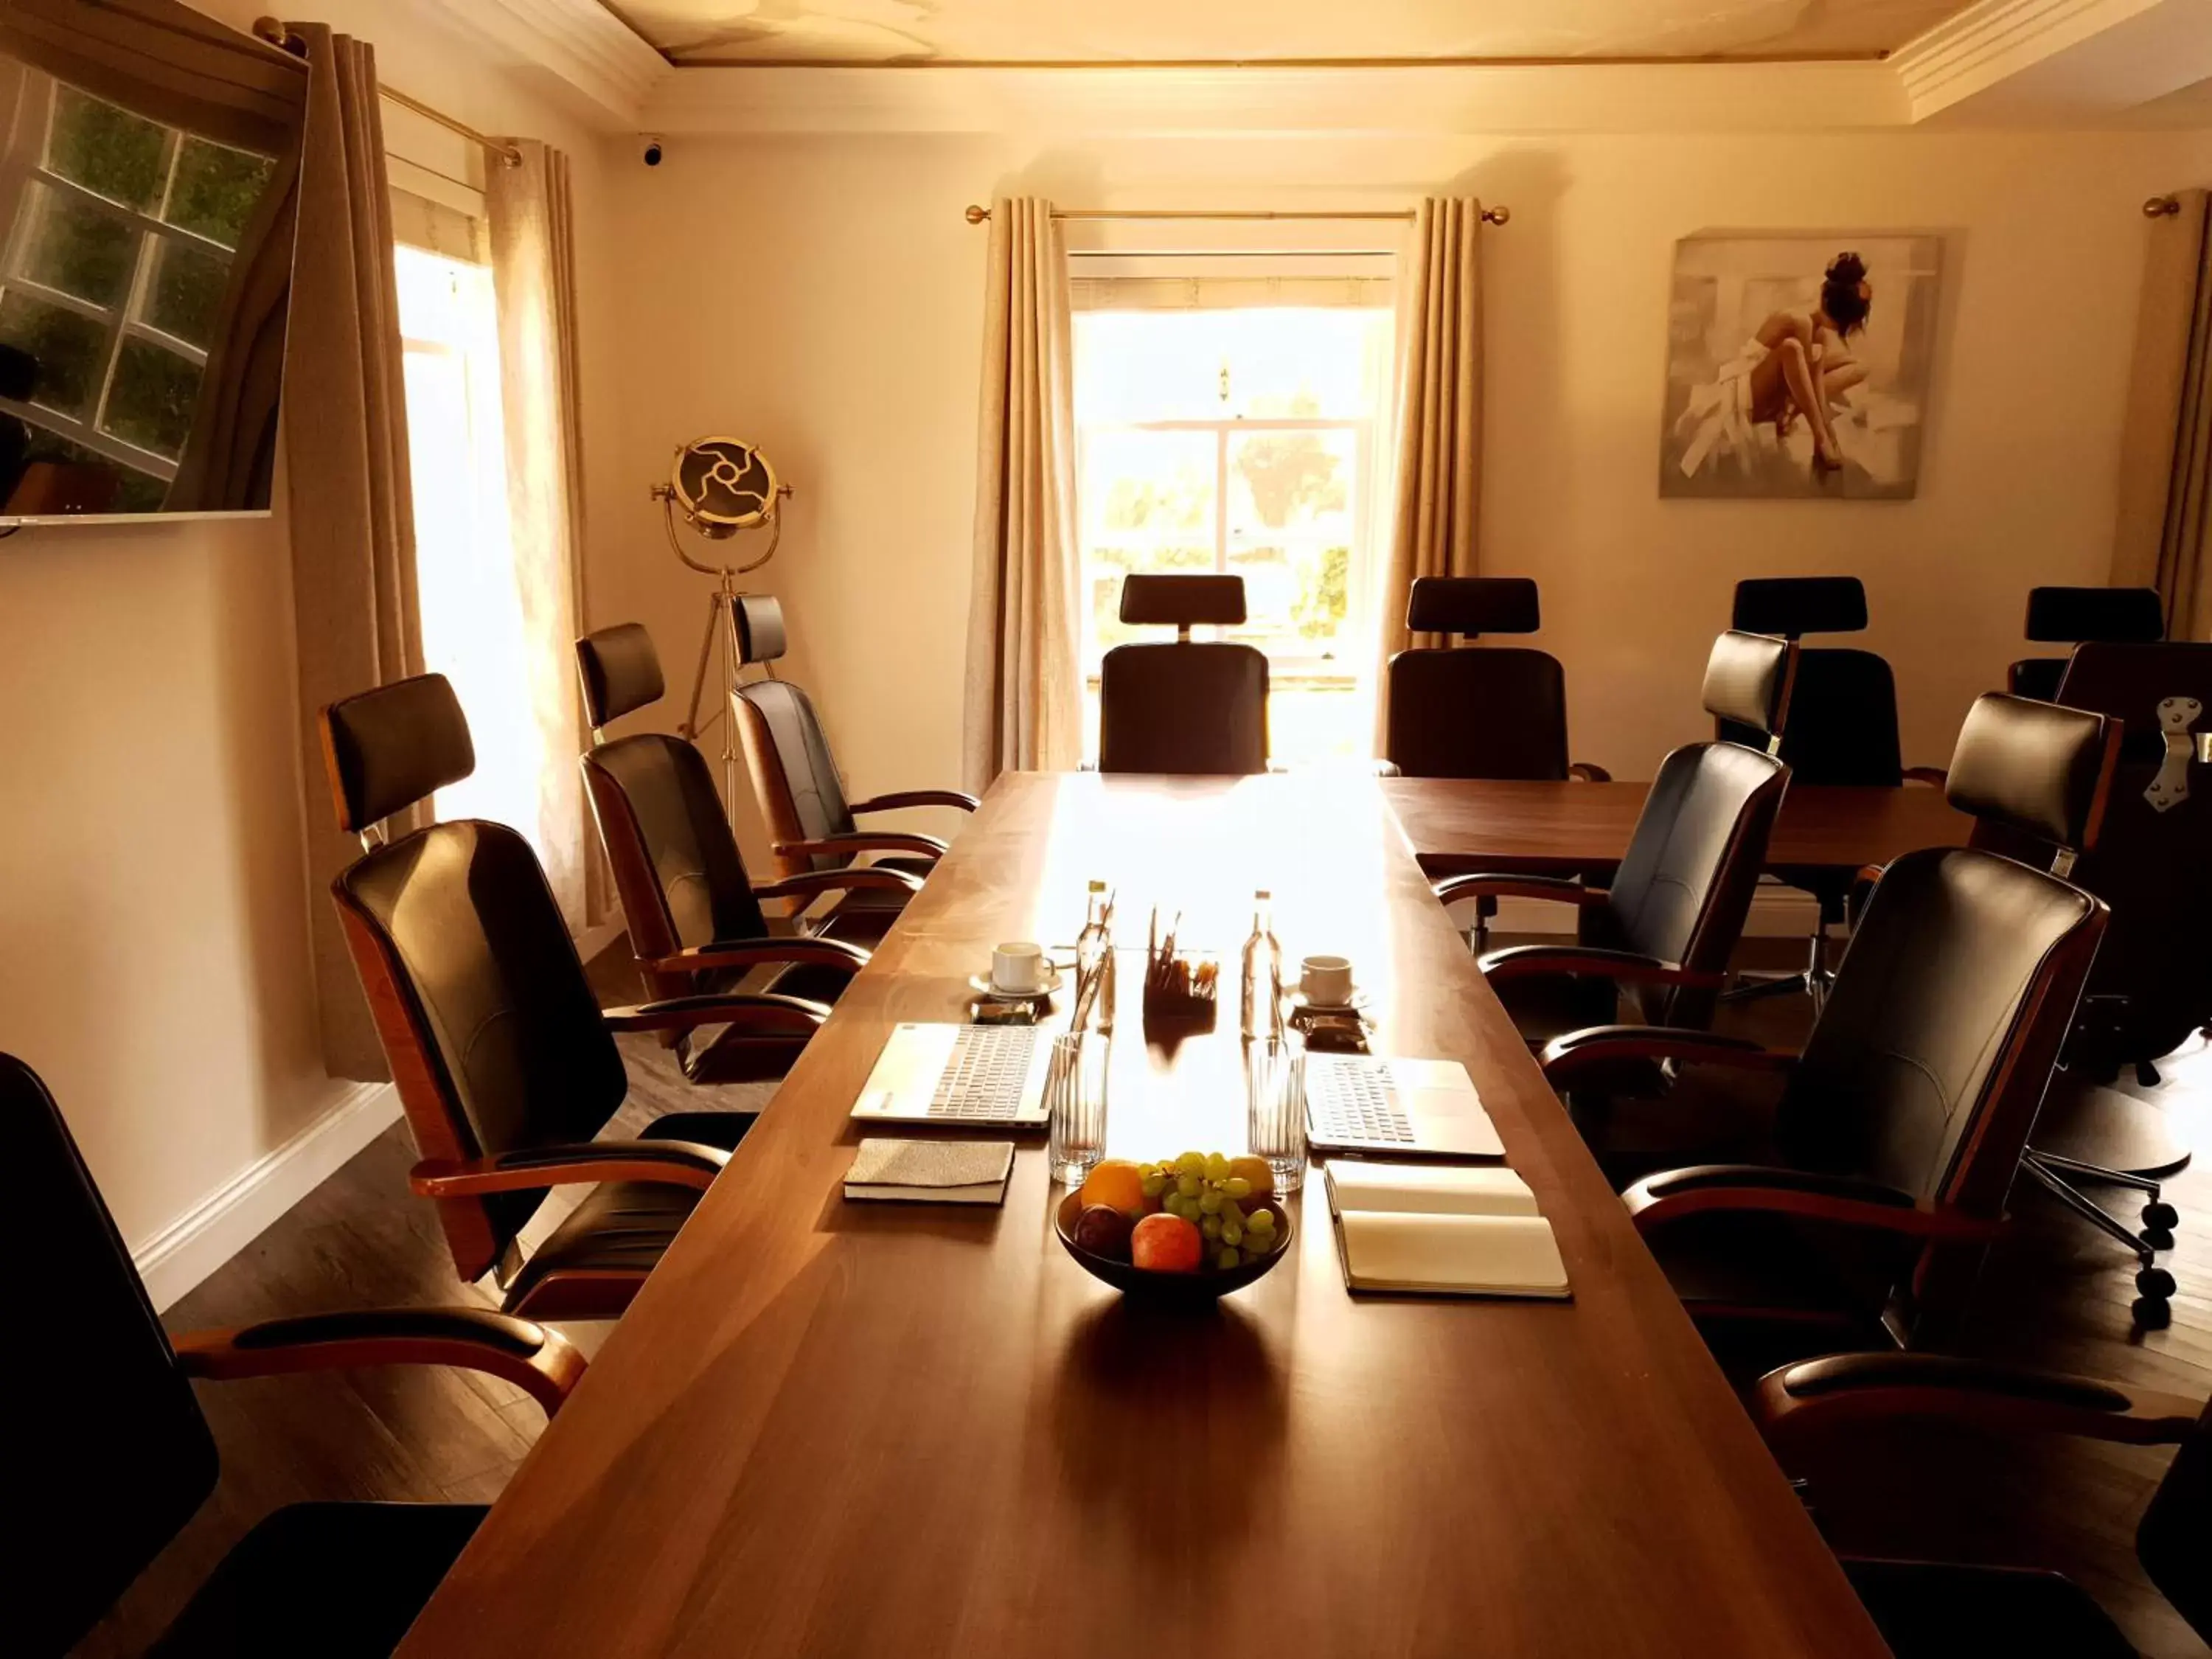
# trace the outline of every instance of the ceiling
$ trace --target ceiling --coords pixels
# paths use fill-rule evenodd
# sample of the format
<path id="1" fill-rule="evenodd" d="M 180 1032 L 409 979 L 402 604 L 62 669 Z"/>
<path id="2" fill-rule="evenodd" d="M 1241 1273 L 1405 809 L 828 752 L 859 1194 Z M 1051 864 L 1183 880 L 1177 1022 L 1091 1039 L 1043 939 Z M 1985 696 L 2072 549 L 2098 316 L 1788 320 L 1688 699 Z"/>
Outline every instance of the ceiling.
<path id="1" fill-rule="evenodd" d="M 1125 0 L 1103 7 L 1091 0 L 606 0 L 635 30 L 677 61 L 1086 61 L 1744 54 L 1863 54 L 1894 49 L 1964 8 L 1968 0 L 1365 0 L 1356 7 L 1334 0 Z"/>

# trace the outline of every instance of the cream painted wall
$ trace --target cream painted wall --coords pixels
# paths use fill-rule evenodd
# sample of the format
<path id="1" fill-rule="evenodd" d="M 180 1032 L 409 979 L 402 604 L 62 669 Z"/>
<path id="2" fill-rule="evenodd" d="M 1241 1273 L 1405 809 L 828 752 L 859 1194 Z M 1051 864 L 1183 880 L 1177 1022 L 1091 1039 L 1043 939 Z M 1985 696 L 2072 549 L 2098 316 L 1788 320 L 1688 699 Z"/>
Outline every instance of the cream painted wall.
<path id="1" fill-rule="evenodd" d="M 325 1077 L 316 1048 L 306 939 L 308 895 L 302 869 L 288 547 L 281 513 L 276 520 L 22 532 L 0 550 L 0 769 L 9 787 L 0 825 L 0 1048 L 31 1062 L 54 1088 L 127 1241 L 139 1247 L 345 1099 L 355 1087 Z M 612 298 L 604 263 L 606 182 L 599 139 L 540 95 L 399 0 L 321 0 L 289 9 L 376 41 L 386 78 L 483 128 L 544 137 L 575 157 L 586 389 L 610 401 L 586 406 L 586 450 L 611 448 L 589 409 L 611 408 L 617 361 L 606 322 Z M 386 134 L 392 149 L 447 172 L 476 164 L 464 146 L 441 131 L 395 111 Z M 256 0 L 210 0 L 204 9 L 243 28 L 267 8 Z"/>
<path id="2" fill-rule="evenodd" d="M 685 435 L 728 430 L 762 441 L 797 487 L 783 550 L 761 584 L 785 597 L 795 641 L 789 671 L 813 690 L 857 792 L 951 782 L 957 769 L 960 677 L 969 580 L 983 232 L 963 222 L 961 207 L 1009 188 L 1090 206 L 1400 206 L 1425 190 L 1467 190 L 1512 207 L 1512 225 L 1487 238 L 1488 433 L 1483 526 L 1486 568 L 1540 580 L 1549 648 L 1567 664 L 1576 755 L 1645 778 L 1666 749 L 1709 729 L 1696 704 L 1703 656 L 1741 575 L 1852 572 L 1866 580 L 1875 623 L 1863 641 L 1897 665 L 1908 763 L 1943 763 L 1965 707 L 2018 655 L 2025 590 L 2034 583 L 2100 581 L 2106 556 L 2122 400 L 2143 238 L 2143 196 L 2212 174 L 2212 135 L 1907 135 L 1583 137 L 1530 144 L 1467 139 L 1210 139 L 1030 146 L 1011 139 L 678 139 L 659 170 L 629 181 L 617 199 L 628 283 L 628 407 L 618 441 L 628 476 L 594 549 L 595 621 L 645 620 L 672 658 L 689 659 L 702 588 L 670 558 L 641 491 Z M 1946 232 L 1948 272 L 1920 496 L 1911 503 L 1662 503 L 1656 483 L 1669 264 L 1674 239 L 1704 228 L 1929 228 Z M 1185 227 L 1122 229 L 1142 246 L 1176 246 Z"/>

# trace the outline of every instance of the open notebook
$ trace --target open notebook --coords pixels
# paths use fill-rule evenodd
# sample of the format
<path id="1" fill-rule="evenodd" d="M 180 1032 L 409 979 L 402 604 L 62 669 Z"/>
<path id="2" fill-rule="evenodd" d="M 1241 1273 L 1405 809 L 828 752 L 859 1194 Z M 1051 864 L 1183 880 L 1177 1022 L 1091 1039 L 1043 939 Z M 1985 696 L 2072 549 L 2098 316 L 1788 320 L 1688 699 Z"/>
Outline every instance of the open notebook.
<path id="1" fill-rule="evenodd" d="M 1331 1161 L 1325 1172 L 1330 1206 L 1346 1285 L 1354 1291 L 1565 1299 L 1571 1296 L 1567 1277 L 1550 1224 L 1540 1214 L 1529 1188 L 1508 1169 Z"/>

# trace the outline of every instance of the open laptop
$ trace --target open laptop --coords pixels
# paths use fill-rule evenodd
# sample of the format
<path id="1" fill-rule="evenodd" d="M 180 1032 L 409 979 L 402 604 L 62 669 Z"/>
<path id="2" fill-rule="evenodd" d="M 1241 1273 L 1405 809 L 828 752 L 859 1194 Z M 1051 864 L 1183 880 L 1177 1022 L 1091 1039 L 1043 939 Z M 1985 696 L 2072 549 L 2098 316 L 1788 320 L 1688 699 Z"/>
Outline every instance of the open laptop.
<path id="1" fill-rule="evenodd" d="M 1310 1052 L 1304 1060 L 1309 1143 L 1317 1152 L 1490 1158 L 1503 1158 L 1504 1150 L 1464 1066 L 1453 1061 Z"/>
<path id="2" fill-rule="evenodd" d="M 902 1023 L 893 1028 L 849 1115 L 862 1121 L 915 1123 L 1042 1126 L 1048 1121 L 1044 1096 L 1054 1033 L 1042 1027 Z"/>

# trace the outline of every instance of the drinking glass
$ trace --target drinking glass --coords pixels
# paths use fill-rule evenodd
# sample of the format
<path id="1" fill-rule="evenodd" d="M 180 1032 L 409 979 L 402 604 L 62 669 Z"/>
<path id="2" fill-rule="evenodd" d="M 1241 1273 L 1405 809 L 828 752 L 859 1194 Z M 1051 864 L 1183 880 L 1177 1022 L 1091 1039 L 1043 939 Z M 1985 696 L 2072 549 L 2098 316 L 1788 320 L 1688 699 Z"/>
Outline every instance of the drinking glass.
<path id="1" fill-rule="evenodd" d="M 1048 1114 L 1048 1158 L 1053 1180 L 1070 1187 L 1079 1185 L 1100 1160 L 1104 1146 L 1108 1107 L 1108 1039 L 1099 1032 L 1073 1031 L 1054 1038 L 1046 1085 L 1046 1103 Z"/>
<path id="2" fill-rule="evenodd" d="M 1251 1152 L 1269 1162 L 1277 1194 L 1285 1195 L 1302 1188 L 1308 1153 L 1304 1082 L 1305 1049 L 1303 1037 L 1294 1030 L 1255 1039 L 1245 1046 L 1249 1141 Z"/>

